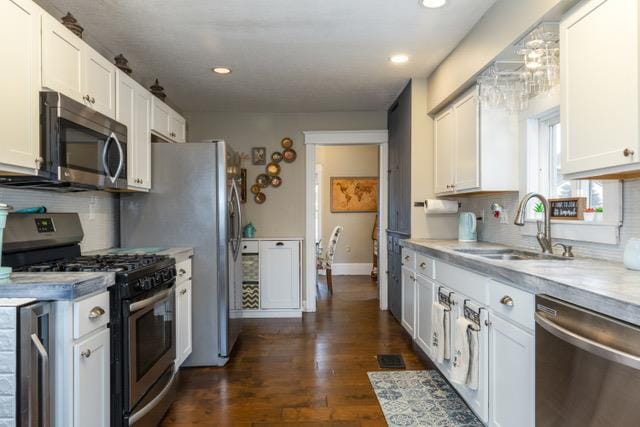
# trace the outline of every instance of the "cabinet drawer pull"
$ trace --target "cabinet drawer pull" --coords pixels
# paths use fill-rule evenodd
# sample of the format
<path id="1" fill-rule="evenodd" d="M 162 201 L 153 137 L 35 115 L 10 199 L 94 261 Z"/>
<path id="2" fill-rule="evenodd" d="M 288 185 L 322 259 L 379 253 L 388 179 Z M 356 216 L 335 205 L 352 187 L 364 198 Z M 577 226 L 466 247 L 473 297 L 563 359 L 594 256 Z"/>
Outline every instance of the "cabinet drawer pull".
<path id="1" fill-rule="evenodd" d="M 509 307 L 513 307 L 514 306 L 514 302 L 512 298 L 510 296 L 506 295 L 500 299 L 500 303 Z"/>
<path id="2" fill-rule="evenodd" d="M 86 351 L 81 352 L 81 357 L 86 358 L 90 358 L 92 353 L 93 352 L 89 349 L 85 350 Z"/>
<path id="3" fill-rule="evenodd" d="M 426 268 L 427 264 L 424 262 L 423 261 L 420 265 L 421 268 L 424 269 Z"/>
<path id="4" fill-rule="evenodd" d="M 180 291 L 180 295 L 182 295 L 186 294 L 187 290 L 188 289 L 183 289 Z"/>
<path id="5" fill-rule="evenodd" d="M 180 268 L 178 272 L 178 275 L 181 277 L 185 275 L 186 273 L 186 271 L 184 269 Z"/>
<path id="6" fill-rule="evenodd" d="M 96 306 L 91 309 L 89 313 L 89 319 L 95 319 L 100 317 L 104 315 L 105 314 L 105 310 L 101 307 L 100 306 Z"/>
<path id="7" fill-rule="evenodd" d="M 89 101 L 93 104 L 95 104 L 95 98 L 93 97 L 91 97 L 91 101 Z"/>
<path id="8" fill-rule="evenodd" d="M 284 246 L 284 243 L 282 242 L 278 242 L 277 241 L 276 246 Z"/>
<path id="9" fill-rule="evenodd" d="M 404 260 L 407 261 L 410 259 L 410 255 L 409 257 L 408 255 L 404 257 Z"/>
<path id="10" fill-rule="evenodd" d="M 635 152 L 634 150 L 627 148 L 625 148 L 623 152 L 624 156 L 627 157 L 634 156 Z"/>

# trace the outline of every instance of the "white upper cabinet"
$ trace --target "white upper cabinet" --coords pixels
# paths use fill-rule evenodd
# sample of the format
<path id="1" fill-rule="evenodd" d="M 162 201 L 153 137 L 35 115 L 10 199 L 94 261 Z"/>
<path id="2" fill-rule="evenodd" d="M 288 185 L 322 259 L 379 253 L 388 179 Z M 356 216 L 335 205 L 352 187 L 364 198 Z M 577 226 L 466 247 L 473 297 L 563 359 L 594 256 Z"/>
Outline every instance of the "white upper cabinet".
<path id="1" fill-rule="evenodd" d="M 156 133 L 174 142 L 185 142 L 186 138 L 186 120 L 165 103 L 153 96 L 152 119 L 152 130 Z"/>
<path id="2" fill-rule="evenodd" d="M 453 109 L 455 113 L 457 136 L 455 146 L 455 191 L 461 191 L 473 189 L 480 187 L 479 178 L 479 170 L 480 166 L 479 151 L 479 105 L 476 92 L 472 91 L 454 104 Z"/>
<path id="3" fill-rule="evenodd" d="M 143 87 L 123 72 L 118 70 L 117 74 L 116 95 L 117 102 L 116 115 L 116 120 L 127 126 L 127 146 L 128 186 L 135 189 L 147 190 L 151 188 L 151 136 L 150 132 L 151 110 L 151 94 Z"/>
<path id="4" fill-rule="evenodd" d="M 115 117 L 115 73 L 116 67 L 112 64 L 51 16 L 44 13 L 42 20 L 42 87 L 59 92 L 84 104 L 110 117 Z"/>
<path id="5" fill-rule="evenodd" d="M 29 0 L 1 0 L 0 5 L 0 14 L 4 23 L 0 26 L 0 38 L 5 41 L 0 44 L 0 56 L 8 62 L 0 68 L 0 92 L 6 97 L 0 109 L 0 126 L 3 130 L 2 147 L 0 151 L 0 163 L 21 167 L 36 168 L 36 160 L 39 155 L 39 98 L 40 76 L 40 18 L 42 11 L 36 4 Z"/>
<path id="6" fill-rule="evenodd" d="M 487 109 L 480 104 L 478 96 L 478 87 L 475 86 L 456 100 L 434 119 L 434 148 L 435 193 L 439 195 L 473 192 L 518 191 L 518 145 L 517 116 L 511 116 L 505 111 Z"/>
<path id="7" fill-rule="evenodd" d="M 638 85 L 639 13 L 637 0 L 589 0 L 583 2 L 565 16 L 560 25 L 561 67 L 561 90 L 562 174 L 576 174 L 570 177 L 605 175 L 617 171 L 639 170 L 640 152 Z"/>
<path id="8" fill-rule="evenodd" d="M 84 102 L 82 98 L 84 96 L 83 91 L 82 73 L 83 67 L 83 48 L 84 44 L 81 39 L 48 14 L 43 14 L 42 19 L 42 87 L 62 93 L 80 102 Z"/>
<path id="9" fill-rule="evenodd" d="M 115 101 L 116 93 L 115 89 L 116 75 L 116 67 L 90 47 L 85 45 L 84 66 L 83 73 L 85 97 L 85 102 L 89 102 L 92 108 L 110 117 L 115 117 Z"/>
<path id="10" fill-rule="evenodd" d="M 434 158 L 435 163 L 434 167 L 435 175 L 435 193 L 445 193 L 453 191 L 452 185 L 454 181 L 453 163 L 455 144 L 455 118 L 453 109 L 448 109 L 434 119 L 434 130 L 435 154 Z"/>

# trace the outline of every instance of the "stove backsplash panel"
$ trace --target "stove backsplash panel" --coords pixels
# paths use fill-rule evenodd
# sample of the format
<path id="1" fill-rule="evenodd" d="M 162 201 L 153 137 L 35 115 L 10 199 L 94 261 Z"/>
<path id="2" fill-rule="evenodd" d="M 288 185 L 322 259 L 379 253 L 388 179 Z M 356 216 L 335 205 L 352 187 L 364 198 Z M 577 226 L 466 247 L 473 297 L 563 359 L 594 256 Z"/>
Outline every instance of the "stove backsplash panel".
<path id="1" fill-rule="evenodd" d="M 5 203 L 17 209 L 29 207 L 45 206 L 49 212 L 78 212 L 85 236 L 81 245 L 83 252 L 108 248 L 119 246 L 119 197 L 115 194 L 99 191 L 71 193 L 59 193 L 51 191 L 41 191 L 25 189 L 16 189 L 0 188 L 0 203 Z"/>

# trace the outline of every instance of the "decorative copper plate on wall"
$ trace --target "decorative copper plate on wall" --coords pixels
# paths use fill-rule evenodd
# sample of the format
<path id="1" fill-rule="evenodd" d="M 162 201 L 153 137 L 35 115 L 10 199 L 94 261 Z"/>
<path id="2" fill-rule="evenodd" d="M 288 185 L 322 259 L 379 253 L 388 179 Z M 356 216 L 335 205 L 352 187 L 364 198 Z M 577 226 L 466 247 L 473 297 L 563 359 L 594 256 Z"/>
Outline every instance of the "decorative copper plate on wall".
<path id="1" fill-rule="evenodd" d="M 281 168 L 279 164 L 275 163 L 272 162 L 267 165 L 266 170 L 268 174 L 269 175 L 273 177 L 279 175 Z"/>
<path id="2" fill-rule="evenodd" d="M 257 184 L 253 184 L 251 187 L 251 191 L 254 195 L 259 193 L 261 191 L 261 187 Z"/>
<path id="3" fill-rule="evenodd" d="M 282 183 L 282 178 L 279 176 L 273 176 L 271 179 L 271 186 L 274 187 L 279 187 Z"/>
<path id="4" fill-rule="evenodd" d="M 271 156 L 272 161 L 276 163 L 278 163 L 282 160 L 283 156 L 281 152 L 273 152 Z"/>
<path id="5" fill-rule="evenodd" d="M 287 137 L 286 137 L 282 139 L 281 144 L 283 148 L 288 149 L 293 145 L 293 141 L 291 138 Z"/>
<path id="6" fill-rule="evenodd" d="M 254 197 L 255 202 L 259 204 L 263 204 L 266 200 L 266 195 L 263 193 L 261 192 L 257 194 Z"/>
<path id="7" fill-rule="evenodd" d="M 290 148 L 287 148 L 283 153 L 283 158 L 285 162 L 290 163 L 296 160 L 297 155 L 296 151 Z"/>
<path id="8" fill-rule="evenodd" d="M 259 174 L 256 179 L 256 183 L 262 188 L 266 188 L 269 184 L 270 180 L 269 176 L 266 174 Z"/>

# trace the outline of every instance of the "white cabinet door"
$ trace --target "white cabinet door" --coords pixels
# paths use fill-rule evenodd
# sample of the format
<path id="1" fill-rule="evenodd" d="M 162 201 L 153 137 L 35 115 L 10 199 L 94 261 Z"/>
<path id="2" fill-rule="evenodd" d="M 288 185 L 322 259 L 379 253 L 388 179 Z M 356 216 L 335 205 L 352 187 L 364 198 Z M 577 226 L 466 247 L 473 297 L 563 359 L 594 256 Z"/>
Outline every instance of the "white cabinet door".
<path id="1" fill-rule="evenodd" d="M 154 96 L 152 99 L 152 130 L 161 135 L 166 137 L 170 137 L 169 124 L 170 119 L 171 111 L 170 107 Z"/>
<path id="2" fill-rule="evenodd" d="M 416 282 L 415 273 L 405 267 L 402 267 L 401 279 L 402 285 L 402 325 L 413 338 L 415 338 L 415 319 L 416 310 L 415 306 L 416 300 Z"/>
<path id="3" fill-rule="evenodd" d="M 447 110 L 434 119 L 434 165 L 435 193 L 440 194 L 453 192 L 454 178 L 453 161 L 455 149 L 455 114 L 452 108 Z"/>
<path id="4" fill-rule="evenodd" d="M 0 28 L 0 39 L 4 40 L 0 45 L 0 56 L 7 61 L 0 69 L 0 90 L 5 100 L 0 108 L 0 127 L 3 131 L 2 140 L 2 150 L 0 150 L 0 163 L 31 168 L 36 168 L 36 160 L 39 155 L 39 100 L 40 78 L 40 18 L 42 11 L 36 4 L 29 0 L 3 0 L 0 4 L 0 14 L 3 22 Z"/>
<path id="5" fill-rule="evenodd" d="M 173 111 L 169 119 L 169 136 L 175 141 L 180 143 L 185 142 L 186 138 L 186 122 L 184 118 L 178 115 Z"/>
<path id="6" fill-rule="evenodd" d="M 83 76 L 83 91 L 86 97 L 84 102 L 92 108 L 111 118 L 115 118 L 115 99 L 116 67 L 97 52 L 85 44 L 83 56 L 84 57 Z"/>
<path id="7" fill-rule="evenodd" d="M 48 14 L 44 13 L 42 17 L 42 87 L 59 92 L 80 102 L 84 102 L 82 97 L 86 95 L 83 91 L 82 70 L 84 66 L 83 61 L 83 54 L 84 44 L 82 40 Z"/>
<path id="8" fill-rule="evenodd" d="M 462 191 L 480 187 L 479 176 L 479 169 L 480 165 L 479 152 L 479 105 L 477 97 L 477 89 L 474 89 L 454 104 L 456 137 L 454 158 L 455 180 L 455 191 Z"/>
<path id="9" fill-rule="evenodd" d="M 417 343 L 429 357 L 433 357 L 432 344 L 432 308 L 434 300 L 434 284 L 431 280 L 417 274 L 416 279 L 416 329 L 415 334 Z"/>
<path id="10" fill-rule="evenodd" d="M 638 99 L 639 56 L 638 2 L 630 0 L 588 0 L 570 12 L 562 21 L 560 27 L 561 55 L 561 92 L 562 174 L 575 173 L 628 164 L 640 160 L 639 113 Z"/>
<path id="11" fill-rule="evenodd" d="M 150 189 L 151 183 L 150 111 L 151 107 L 151 94 L 139 84 L 119 70 L 117 74 L 116 95 L 117 104 L 116 113 L 116 119 L 127 126 L 127 172 L 128 186 L 133 188 Z"/>
<path id="12" fill-rule="evenodd" d="M 534 426 L 535 401 L 534 374 L 535 369 L 534 358 L 534 336 L 496 315 L 492 314 L 490 332 L 490 364 L 489 368 L 490 376 L 490 425 L 497 427 L 524 426 Z"/>
<path id="13" fill-rule="evenodd" d="M 74 375 L 73 384 L 74 427 L 92 426 L 97 427 L 108 427 L 110 423 L 110 336 L 109 329 L 105 329 L 73 346 L 73 356 Z"/>
<path id="14" fill-rule="evenodd" d="M 176 366 L 180 367 L 192 351 L 192 281 L 188 280 L 180 284 L 176 288 L 176 342 L 177 346 L 176 355 Z"/>
<path id="15" fill-rule="evenodd" d="M 261 308 L 266 309 L 296 309 L 300 307 L 300 249 L 298 241 L 261 241 L 259 247 L 260 281 Z"/>

